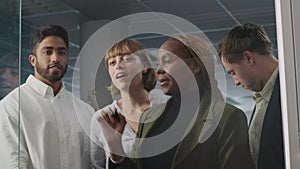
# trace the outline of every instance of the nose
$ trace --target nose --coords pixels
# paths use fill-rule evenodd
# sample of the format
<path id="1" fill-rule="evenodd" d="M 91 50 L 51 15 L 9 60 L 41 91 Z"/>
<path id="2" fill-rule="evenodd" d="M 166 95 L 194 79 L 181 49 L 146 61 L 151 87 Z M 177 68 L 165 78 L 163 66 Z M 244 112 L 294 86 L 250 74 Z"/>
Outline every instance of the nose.
<path id="1" fill-rule="evenodd" d="M 116 62 L 116 69 L 123 69 L 124 68 L 124 64 L 123 60 L 119 59 L 117 59 Z"/>
<path id="2" fill-rule="evenodd" d="M 237 77 L 233 77 L 234 82 L 236 86 L 239 86 L 241 84 Z"/>
<path id="3" fill-rule="evenodd" d="M 159 66 L 156 68 L 156 74 L 164 74 L 165 72 L 165 71 L 161 65 L 157 65 Z"/>
<path id="4" fill-rule="evenodd" d="M 51 62 L 58 63 L 59 63 L 59 59 L 60 57 L 58 53 L 59 52 L 54 51 L 51 56 Z"/>

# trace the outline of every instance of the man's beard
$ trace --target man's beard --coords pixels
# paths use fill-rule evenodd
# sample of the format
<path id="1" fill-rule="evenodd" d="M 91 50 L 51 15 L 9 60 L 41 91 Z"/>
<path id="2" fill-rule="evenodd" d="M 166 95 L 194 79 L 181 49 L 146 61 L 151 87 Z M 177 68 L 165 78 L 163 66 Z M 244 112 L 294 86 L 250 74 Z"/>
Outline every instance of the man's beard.
<path id="1" fill-rule="evenodd" d="M 38 73 L 44 78 L 51 82 L 56 82 L 60 81 L 63 77 L 67 70 L 67 64 L 65 67 L 62 65 L 58 63 L 54 64 L 56 65 L 62 69 L 62 73 L 58 73 L 50 74 L 49 72 L 50 66 L 54 66 L 52 65 L 48 65 L 46 69 L 41 68 L 37 59 L 36 68 Z"/>

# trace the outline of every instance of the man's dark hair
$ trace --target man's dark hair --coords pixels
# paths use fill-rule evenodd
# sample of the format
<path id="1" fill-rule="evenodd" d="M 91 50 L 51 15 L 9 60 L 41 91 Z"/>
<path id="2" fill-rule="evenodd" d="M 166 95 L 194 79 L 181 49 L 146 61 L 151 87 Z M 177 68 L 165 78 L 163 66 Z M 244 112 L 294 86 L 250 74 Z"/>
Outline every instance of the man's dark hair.
<path id="1" fill-rule="evenodd" d="M 69 46 L 68 41 L 68 34 L 67 32 L 62 26 L 58 25 L 46 25 L 38 28 L 32 33 L 30 41 L 30 44 L 32 52 L 34 55 L 36 52 L 36 46 L 47 37 L 50 36 L 57 36 L 63 39 L 66 45 L 67 48 L 67 50 Z"/>
<path id="2" fill-rule="evenodd" d="M 224 60 L 230 62 L 228 63 L 233 63 L 237 62 L 241 60 L 243 55 L 241 54 L 245 51 L 248 51 L 255 52 L 261 55 L 272 55 L 273 53 L 273 46 L 271 41 L 263 26 L 260 25 L 255 23 L 246 23 L 243 25 L 237 25 L 230 30 L 225 37 L 219 44 L 218 47 L 218 51 L 220 59 L 223 59 L 221 58 L 222 56 Z"/>

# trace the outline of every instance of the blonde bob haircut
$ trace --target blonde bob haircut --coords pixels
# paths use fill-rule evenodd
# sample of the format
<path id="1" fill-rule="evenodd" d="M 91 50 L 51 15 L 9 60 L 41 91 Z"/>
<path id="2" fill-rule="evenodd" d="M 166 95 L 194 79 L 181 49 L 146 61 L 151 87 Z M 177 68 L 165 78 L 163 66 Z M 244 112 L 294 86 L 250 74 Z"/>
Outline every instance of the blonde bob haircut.
<path id="1" fill-rule="evenodd" d="M 130 54 L 134 54 L 138 56 L 142 64 L 147 68 L 147 72 L 143 73 L 142 80 L 144 87 L 145 90 L 149 92 L 150 91 L 155 87 L 156 83 L 156 76 L 155 71 L 153 67 L 153 65 L 150 59 L 149 53 L 146 51 L 144 46 L 138 41 L 131 39 L 124 39 L 116 43 L 106 52 L 105 57 L 105 62 L 107 69 L 108 67 L 108 60 L 117 56 L 127 55 Z M 111 93 L 112 96 L 120 96 L 120 91 L 117 89 L 113 83 L 111 83 L 111 85 L 107 88 Z"/>

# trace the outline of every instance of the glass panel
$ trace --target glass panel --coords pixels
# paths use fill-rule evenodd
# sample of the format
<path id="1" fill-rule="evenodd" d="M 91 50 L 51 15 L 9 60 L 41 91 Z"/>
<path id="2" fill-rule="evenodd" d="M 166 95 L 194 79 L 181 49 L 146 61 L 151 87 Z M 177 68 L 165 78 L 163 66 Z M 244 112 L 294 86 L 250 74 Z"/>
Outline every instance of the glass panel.
<path id="1" fill-rule="evenodd" d="M 161 21 L 168 23 L 160 26 L 168 25 L 173 28 L 178 32 L 184 33 L 197 34 L 193 29 L 183 31 L 177 28 L 182 28 L 182 25 L 176 25 L 173 20 L 167 20 L 163 16 L 156 20 L 151 17 L 147 18 L 143 21 L 139 21 L 129 24 L 122 21 L 116 24 L 117 26 L 106 31 L 109 32 L 100 38 L 106 37 L 105 41 L 98 44 L 91 44 L 101 52 L 88 51 L 88 55 L 83 55 L 86 42 L 93 38 L 92 35 L 100 29 L 104 29 L 107 24 L 116 19 L 141 12 L 161 12 L 181 18 L 193 24 L 205 34 L 215 48 L 228 31 L 235 25 L 250 22 L 255 22 L 261 24 L 265 29 L 269 35 L 274 45 L 274 54 L 277 58 L 277 41 L 274 4 L 274 0 L 258 0 L 246 1 L 224 0 L 206 0 L 202 1 L 194 0 L 173 0 L 172 2 L 165 0 L 153 0 L 149 1 L 135 0 L 114 1 L 114 0 L 99 1 L 55 0 L 1 0 L 0 5 L 0 35 L 1 65 L 1 77 L 0 81 L 1 87 L 1 98 L 16 86 L 20 84 L 24 84 L 29 75 L 34 73 L 32 65 L 28 62 L 28 57 L 31 53 L 29 43 L 30 36 L 33 30 L 42 25 L 51 24 L 57 24 L 63 26 L 67 31 L 69 35 L 68 66 L 68 70 L 63 79 L 64 84 L 67 89 L 97 110 L 112 101 L 111 94 L 105 89 L 111 82 L 103 61 L 95 60 L 91 60 L 91 57 L 97 57 L 104 54 L 108 47 L 107 43 L 124 35 L 128 35 L 140 41 L 148 48 L 153 48 L 157 49 L 167 37 L 156 32 L 145 32 L 141 35 L 130 34 L 136 29 L 140 29 L 144 23 L 147 29 Z M 222 72 L 216 72 L 216 76 L 224 84 L 226 101 L 243 110 L 249 122 L 253 111 L 254 105 L 251 92 L 235 86 L 232 79 L 229 75 Z M 11 73 L 9 86 L 3 81 L 5 72 Z M 84 129 L 88 134 L 89 123 L 82 124 Z M 156 63 L 156 54 L 154 51 L 151 57 L 153 63 Z M 15 76 L 19 76 L 16 81 L 17 83 L 12 82 Z M 89 67 L 95 67 L 95 71 L 89 71 Z M 224 68 L 219 64 L 218 71 Z M 20 25 L 20 15 L 22 16 Z M 12 59 L 17 57 L 17 61 Z"/>
<path id="2" fill-rule="evenodd" d="M 282 77 L 281 82 L 281 89 L 282 112 L 284 134 L 285 138 L 284 138 L 287 168 L 299 168 L 300 164 L 300 116 L 299 112 L 300 100 L 300 72 L 299 74 L 300 66 L 300 61 L 299 57 L 300 49 L 300 32 L 299 34 L 300 22 L 298 18 L 300 13 L 296 6 L 300 6 L 300 1 L 294 0 L 276 0 L 276 18 L 279 24 L 277 24 L 278 40 L 278 46 L 279 59 L 283 62 L 280 66 L 281 70 L 280 75 Z"/>
<path id="3" fill-rule="evenodd" d="M 22 3 L 22 77 L 22 83 L 25 81 L 29 74 L 33 74 L 33 69 L 31 65 L 28 60 L 28 57 L 31 53 L 29 44 L 30 36 L 34 29 L 42 25 L 52 24 L 56 24 L 64 26 L 67 31 L 69 35 L 69 48 L 68 52 L 69 62 L 68 70 L 63 79 L 65 86 L 68 90 L 72 90 L 72 76 L 74 69 L 74 65 L 78 54 L 80 49 L 80 45 L 79 44 L 80 40 L 79 33 L 80 33 L 78 24 L 80 15 L 76 10 L 70 7 L 64 3 L 60 1 L 56 0 L 23 0 Z M 79 86 L 75 89 L 79 90 Z"/>
<path id="4" fill-rule="evenodd" d="M 0 6 L 0 24 L 1 22 L 0 31 L 0 51 L 1 55 L 0 62 L 0 100 L 5 96 L 12 90 L 19 85 L 19 31 L 20 33 L 19 24 L 19 1 L 2 0 Z"/>
<path id="5" fill-rule="evenodd" d="M 29 73 L 33 73 L 32 68 L 27 59 L 29 52 L 29 36 L 32 30 L 38 26 L 46 24 L 60 24 L 66 28 L 70 36 L 69 65 L 69 69 L 63 79 L 67 88 L 86 101 L 90 103 L 95 102 L 95 94 L 98 95 L 94 88 L 95 84 L 88 86 L 85 80 L 94 81 L 90 79 L 85 79 L 81 81 L 77 79 L 79 83 L 72 82 L 73 72 L 79 70 L 74 68 L 80 51 L 87 39 L 97 30 L 109 22 L 120 17 L 139 12 L 144 12 L 159 11 L 181 17 L 194 24 L 205 33 L 215 47 L 225 34 L 233 25 L 248 22 L 256 22 L 262 24 L 270 36 L 274 46 L 275 56 L 277 56 L 277 49 L 275 25 L 274 3 L 273 0 L 268 0 L 263 2 L 251 3 L 224 1 L 207 1 L 204 6 L 203 3 L 189 0 L 193 6 L 186 7 L 182 10 L 172 10 L 166 1 L 161 2 L 157 1 L 146 2 L 140 1 L 128 1 L 121 5 L 115 1 L 111 2 L 94 1 L 82 2 L 59 0 L 41 0 L 35 1 L 27 0 L 23 0 L 22 27 L 22 67 L 21 82 L 24 82 Z M 234 86 L 233 82 L 230 76 L 226 74 L 227 92 L 226 97 L 227 101 L 242 109 L 250 120 L 254 104 L 252 100 L 252 93 L 243 89 Z M 139 38 L 139 40 L 149 43 L 153 46 L 158 47 L 161 42 L 160 36 L 151 36 L 144 38 Z M 178 5 L 182 8 L 183 2 L 179 1 L 175 1 L 172 5 L 176 9 Z M 207 9 L 216 9 L 217 13 L 212 12 Z M 101 104 L 109 101 L 98 100 Z M 91 72 L 84 76 L 90 77 Z M 190 11 L 185 13 L 184 11 Z"/>
<path id="6" fill-rule="evenodd" d="M 21 55 L 20 40 L 21 36 L 20 31 L 20 20 L 21 0 L 1 0 L 0 3 L 0 55 L 0 100 L 2 100 L 6 95 L 19 86 L 20 82 L 20 67 Z M 0 151 L 1 167 L 7 168 L 8 164 L 11 159 L 9 159 L 10 154 L 7 150 L 7 141 L 10 142 L 6 136 L 7 129 L 2 125 L 5 119 L 3 115 L 3 107 L 2 103 L 0 107 L 1 111 L 0 123 L 2 128 L 1 132 L 0 146 L 1 144 Z M 15 143 L 13 147 L 10 147 L 13 149 L 15 157 L 16 157 L 15 166 L 18 166 L 19 162 L 18 163 L 19 138 L 18 133 L 11 141 Z M 17 132 L 18 126 L 19 120 L 18 116 L 19 112 L 18 107 L 18 102 L 15 106 L 16 111 L 13 113 L 16 113 L 15 124 L 15 128 Z M 17 90 L 14 91 L 18 92 Z M 18 100 L 18 98 L 15 99 Z"/>

